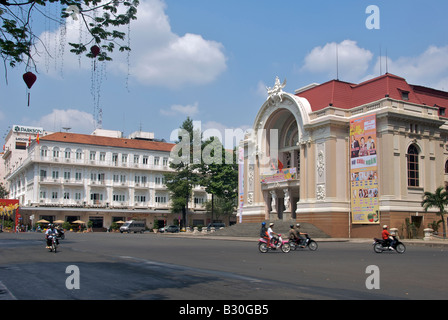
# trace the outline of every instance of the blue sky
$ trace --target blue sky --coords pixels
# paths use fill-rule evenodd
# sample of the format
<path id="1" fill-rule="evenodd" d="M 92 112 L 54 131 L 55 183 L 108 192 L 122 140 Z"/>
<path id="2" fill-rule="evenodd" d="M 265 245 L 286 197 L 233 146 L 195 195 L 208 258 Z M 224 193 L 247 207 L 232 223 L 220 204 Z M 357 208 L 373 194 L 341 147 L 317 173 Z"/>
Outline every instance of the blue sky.
<path id="1" fill-rule="evenodd" d="M 71 132 L 90 133 L 94 130 L 93 116 L 102 108 L 102 128 L 122 131 L 127 135 L 141 128 L 169 141 L 171 132 L 180 126 L 187 116 L 201 122 L 202 129 L 245 129 L 250 128 L 259 109 L 266 99 L 266 86 L 273 86 L 276 76 L 288 82 L 285 91 L 291 92 L 310 83 L 321 83 L 336 78 L 336 43 L 339 51 L 339 79 L 356 83 L 379 75 L 386 71 L 386 50 L 389 72 L 405 77 L 409 82 L 448 91 L 448 20 L 446 14 L 448 7 L 446 0 L 415 1 L 411 0 L 377 1 L 373 0 L 315 1 L 283 0 L 279 1 L 217 0 L 141 0 L 137 21 L 132 23 L 130 36 L 131 54 L 115 54 L 113 62 L 97 63 L 94 71 L 90 59 L 85 57 L 79 58 L 70 53 L 68 45 L 61 46 L 59 25 L 47 21 L 40 24 L 37 18 L 33 25 L 43 32 L 40 37 L 52 56 L 43 53 L 37 58 L 38 78 L 31 90 L 30 107 L 27 106 L 27 90 L 22 78 L 26 66 L 9 69 L 6 84 L 4 67 L 0 67 L 0 130 L 4 135 L 13 124 L 40 126 L 49 131 L 61 131 L 63 127 L 72 127 Z M 368 29 L 365 22 L 372 14 L 365 11 L 370 4 L 379 8 L 379 29 Z M 65 39 L 85 37 L 85 31 L 80 32 L 74 21 L 68 21 Z M 99 99 L 99 105 L 94 105 L 94 99 Z"/>

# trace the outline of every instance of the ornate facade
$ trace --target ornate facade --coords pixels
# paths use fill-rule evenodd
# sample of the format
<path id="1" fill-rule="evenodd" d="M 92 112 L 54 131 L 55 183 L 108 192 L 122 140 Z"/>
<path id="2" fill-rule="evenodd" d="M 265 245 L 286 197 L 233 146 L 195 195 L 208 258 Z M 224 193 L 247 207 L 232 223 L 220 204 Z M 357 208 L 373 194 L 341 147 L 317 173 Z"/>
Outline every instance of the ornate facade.
<path id="1" fill-rule="evenodd" d="M 436 219 L 434 212 L 425 213 L 420 204 L 424 191 L 434 192 L 437 187 L 445 185 L 448 154 L 446 144 L 448 133 L 445 110 L 448 106 L 448 92 L 408 84 L 405 79 L 391 74 L 387 74 L 359 84 L 350 83 L 334 80 L 320 85 L 313 84 L 298 90 L 294 94 L 282 91 L 286 84 L 277 78 L 273 88 L 268 88 L 269 96 L 258 112 L 251 131 L 240 144 L 240 153 L 244 159 L 240 167 L 240 222 L 258 222 L 277 219 L 312 223 L 333 237 L 365 237 L 378 236 L 384 224 L 397 228 L 403 235 L 411 223 L 420 232 Z M 375 148 L 370 154 L 353 158 L 351 136 L 363 139 L 371 138 L 354 131 L 355 120 L 371 116 L 375 141 L 361 143 Z M 365 215 L 366 219 L 357 223 L 358 208 L 373 211 Z M 360 177 L 365 177 L 364 185 L 371 185 L 360 189 L 355 181 Z M 373 163 L 373 169 L 363 166 L 357 170 L 355 163 Z"/>

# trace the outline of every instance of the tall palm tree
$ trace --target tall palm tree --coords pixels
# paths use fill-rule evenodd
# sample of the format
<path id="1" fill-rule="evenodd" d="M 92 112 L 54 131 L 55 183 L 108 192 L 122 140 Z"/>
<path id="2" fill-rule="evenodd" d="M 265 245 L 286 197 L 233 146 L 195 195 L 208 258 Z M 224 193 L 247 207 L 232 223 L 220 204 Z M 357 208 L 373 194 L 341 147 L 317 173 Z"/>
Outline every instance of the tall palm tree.
<path id="1" fill-rule="evenodd" d="M 429 208 L 438 208 L 439 212 L 436 214 L 442 217 L 441 218 L 443 229 L 443 237 L 446 238 L 446 228 L 444 218 L 445 210 L 445 206 L 448 205 L 448 194 L 444 187 L 438 187 L 434 193 L 428 192 L 424 192 L 423 200 L 421 203 L 422 207 L 426 210 L 424 211 L 427 212 Z"/>

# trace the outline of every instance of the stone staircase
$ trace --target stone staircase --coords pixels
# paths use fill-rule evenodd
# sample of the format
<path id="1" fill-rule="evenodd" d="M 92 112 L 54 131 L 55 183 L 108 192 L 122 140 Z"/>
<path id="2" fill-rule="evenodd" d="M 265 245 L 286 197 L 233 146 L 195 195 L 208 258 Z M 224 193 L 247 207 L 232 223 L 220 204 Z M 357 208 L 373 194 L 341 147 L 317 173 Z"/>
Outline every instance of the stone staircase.
<path id="1" fill-rule="evenodd" d="M 211 235 L 216 236 L 224 236 L 247 237 L 258 237 L 261 227 L 261 223 L 238 223 L 236 224 L 216 231 Z M 308 233 L 312 238 L 330 238 L 330 236 L 325 233 L 321 230 L 312 224 L 308 223 L 300 223 L 300 232 L 304 233 Z M 289 230 L 291 224 L 295 224 L 295 221 L 288 221 L 276 220 L 273 228 L 274 231 L 283 235 L 288 235 Z M 267 222 L 268 225 L 271 222 Z"/>

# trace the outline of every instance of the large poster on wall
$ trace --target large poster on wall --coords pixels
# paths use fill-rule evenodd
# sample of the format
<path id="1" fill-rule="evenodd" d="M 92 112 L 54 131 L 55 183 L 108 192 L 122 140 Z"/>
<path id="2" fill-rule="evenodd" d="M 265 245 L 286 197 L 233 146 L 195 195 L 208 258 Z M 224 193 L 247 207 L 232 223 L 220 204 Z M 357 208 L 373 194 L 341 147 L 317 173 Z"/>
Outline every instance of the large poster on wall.
<path id="1" fill-rule="evenodd" d="M 11 217 L 15 219 L 15 229 L 21 222 L 21 216 L 18 209 L 19 207 L 19 200 L 15 199 L 0 199 L 0 214 L 2 221 L 0 221 L 0 222 L 1 223 L 3 228 L 3 222 L 6 216 L 7 217 Z"/>
<path id="2" fill-rule="evenodd" d="M 353 224 L 379 224 L 379 202 L 378 185 L 377 150 L 376 125 L 376 115 L 370 115 L 357 118 L 350 121 L 350 169 L 351 191 L 351 211 Z"/>

